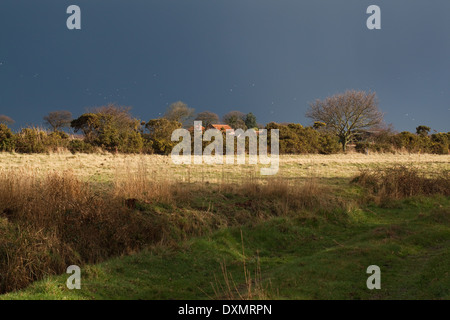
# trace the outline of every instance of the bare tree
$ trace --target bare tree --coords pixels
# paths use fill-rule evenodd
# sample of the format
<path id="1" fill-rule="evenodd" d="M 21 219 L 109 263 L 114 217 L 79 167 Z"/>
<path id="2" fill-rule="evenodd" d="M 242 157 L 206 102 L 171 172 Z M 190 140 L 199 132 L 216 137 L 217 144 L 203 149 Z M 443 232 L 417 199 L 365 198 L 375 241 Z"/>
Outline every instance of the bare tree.
<path id="1" fill-rule="evenodd" d="M 234 129 L 242 129 L 246 131 L 247 127 L 245 123 L 246 115 L 243 113 L 239 111 L 231 111 L 226 114 L 222 118 L 224 123 L 227 124 Z"/>
<path id="2" fill-rule="evenodd" d="M 15 121 L 11 118 L 8 116 L 4 115 L 0 115 L 0 124 L 13 124 Z"/>
<path id="3" fill-rule="evenodd" d="M 45 124 L 52 128 L 53 131 L 57 131 L 65 127 L 71 126 L 70 125 L 72 118 L 72 113 L 69 111 L 63 110 L 59 110 L 61 111 L 55 111 L 51 112 L 46 116 L 43 117 Z"/>
<path id="4" fill-rule="evenodd" d="M 116 128 L 128 130 L 128 128 L 135 128 L 136 131 L 141 123 L 141 122 L 133 117 L 131 113 L 132 107 L 126 106 L 119 106 L 115 104 L 111 103 L 104 106 L 96 107 L 88 109 L 88 112 L 106 117 L 113 123 Z"/>
<path id="5" fill-rule="evenodd" d="M 357 132 L 370 129 L 380 125 L 383 121 L 383 114 L 378 108 L 378 101 L 375 93 L 351 90 L 341 94 L 337 94 L 324 100 L 317 100 L 309 105 L 311 106 L 305 115 L 315 121 L 319 121 L 325 123 L 325 128 L 338 136 L 342 145 L 343 151 L 346 151 L 347 145 L 354 137 Z"/>
<path id="6" fill-rule="evenodd" d="M 185 103 L 181 101 L 177 101 L 177 102 L 171 104 L 167 109 L 164 115 L 165 119 L 173 121 L 177 121 L 183 124 L 183 125 L 187 125 L 193 118 L 195 113 L 195 109 L 191 108 L 188 107 Z"/>
<path id="7" fill-rule="evenodd" d="M 219 116 L 215 113 L 208 111 L 203 111 L 205 112 L 200 112 L 195 119 L 195 120 L 200 121 L 202 121 L 202 124 L 205 128 L 212 124 L 216 124 L 219 123 Z"/>

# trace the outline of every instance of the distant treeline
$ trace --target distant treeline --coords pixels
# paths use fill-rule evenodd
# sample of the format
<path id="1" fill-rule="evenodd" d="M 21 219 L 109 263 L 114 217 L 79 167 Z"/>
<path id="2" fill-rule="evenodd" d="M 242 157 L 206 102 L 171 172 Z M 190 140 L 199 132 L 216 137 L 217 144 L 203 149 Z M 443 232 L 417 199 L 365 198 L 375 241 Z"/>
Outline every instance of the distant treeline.
<path id="1" fill-rule="evenodd" d="M 36 127 L 24 128 L 15 133 L 4 123 L 0 124 L 0 151 L 23 153 L 46 153 L 67 150 L 73 153 L 93 153 L 102 151 L 124 153 L 169 154 L 174 146 L 179 142 L 171 142 L 171 135 L 174 130 L 183 126 L 181 122 L 165 118 L 153 119 L 147 122 L 140 121 L 130 115 L 129 109 L 110 105 L 84 114 L 78 118 L 70 121 L 70 126 L 75 134 L 69 134 L 57 128 L 47 130 Z M 429 134 L 430 128 L 425 126 L 419 126 L 416 133 L 404 132 L 396 133 L 391 128 L 356 132 L 350 146 L 354 146 L 355 150 L 362 153 L 373 152 L 400 152 L 448 154 L 449 150 L 450 133 L 439 133 Z M 325 129 L 323 124 L 317 122 L 312 126 L 305 127 L 299 124 L 280 124 L 272 122 L 263 127 L 268 130 L 270 143 L 270 129 L 279 129 L 280 154 L 330 154 L 342 152 L 342 145 L 338 137 Z"/>
<path id="2" fill-rule="evenodd" d="M 192 130 L 194 121 L 202 121 L 204 128 L 210 128 L 217 124 L 226 124 L 227 128 L 244 130 L 251 129 L 259 130 L 265 128 L 268 133 L 268 146 L 270 150 L 270 129 L 279 129 L 279 153 L 284 154 L 305 154 L 309 153 L 330 154 L 347 151 L 349 147 L 359 152 L 398 152 L 448 154 L 449 150 L 450 132 L 430 134 L 431 128 L 423 125 L 416 128 L 416 133 L 406 132 L 398 133 L 384 124 L 383 114 L 378 108 L 378 101 L 375 93 L 351 90 L 311 103 L 306 116 L 314 121 L 314 125 L 306 127 L 295 123 L 286 123 L 280 124 L 271 122 L 266 125 L 258 124 L 254 114 L 237 111 L 228 112 L 220 120 L 218 115 L 207 110 L 196 114 L 194 109 L 179 101 L 171 104 L 161 118 L 144 121 L 134 118 L 130 112 L 130 108 L 111 105 L 95 108 L 75 119 L 69 111 L 54 111 L 45 116 L 44 121 L 49 130 L 36 127 L 24 128 L 14 134 L 7 125 L 15 122 L 10 117 L 0 114 L 0 151 L 23 153 L 47 153 L 65 149 L 73 152 L 91 153 L 103 151 L 125 153 L 169 154 L 178 142 L 171 141 L 172 132 L 176 129 L 184 127 Z"/>
<path id="3" fill-rule="evenodd" d="M 417 132 L 415 134 L 407 131 L 395 133 L 390 130 L 381 130 L 370 135 L 369 136 L 362 134 L 360 141 L 357 141 L 355 147 L 357 152 L 389 152 L 393 153 L 401 151 L 405 151 L 411 153 L 421 153 L 444 154 L 448 154 L 449 152 L 450 132 L 444 133 L 434 133 L 430 135 L 428 132 L 431 128 L 423 126 L 416 127 Z M 427 128 L 427 131 L 424 132 L 420 129 Z"/>

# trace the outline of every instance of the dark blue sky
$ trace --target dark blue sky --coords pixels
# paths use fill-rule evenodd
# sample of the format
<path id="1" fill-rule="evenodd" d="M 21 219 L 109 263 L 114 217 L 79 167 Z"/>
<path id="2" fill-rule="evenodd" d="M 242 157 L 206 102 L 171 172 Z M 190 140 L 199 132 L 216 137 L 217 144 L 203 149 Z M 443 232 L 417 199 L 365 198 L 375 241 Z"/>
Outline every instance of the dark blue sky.
<path id="1" fill-rule="evenodd" d="M 41 124 L 43 116 L 50 111 L 68 109 L 77 117 L 89 107 L 103 105 L 110 102 L 133 107 L 133 114 L 144 121 L 158 117 L 170 103 L 181 100 L 198 111 L 211 110 L 221 115 L 232 110 L 254 113 L 261 124 L 271 121 L 310 124 L 304 115 L 310 101 L 350 89 L 376 91 L 387 123 L 393 123 L 396 129 L 413 131 L 421 123 L 439 131 L 449 131 L 450 97 L 450 0 L 410 0 L 290 0 L 103 0 L 41 1 L 0 0 L 0 114 L 8 115 L 16 120 L 15 128 L 29 124 Z M 66 27 L 66 8 L 72 4 L 80 5 L 82 12 L 82 30 L 69 31 Z M 380 5 L 382 12 L 382 29 L 370 31 L 366 27 L 366 8 L 372 4 Z"/>

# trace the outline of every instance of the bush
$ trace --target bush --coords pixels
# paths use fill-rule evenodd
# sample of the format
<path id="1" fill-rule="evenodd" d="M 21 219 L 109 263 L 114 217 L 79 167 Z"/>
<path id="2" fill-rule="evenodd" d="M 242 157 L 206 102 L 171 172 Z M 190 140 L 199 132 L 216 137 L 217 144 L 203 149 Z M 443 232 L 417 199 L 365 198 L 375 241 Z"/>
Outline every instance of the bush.
<path id="1" fill-rule="evenodd" d="M 67 149 L 69 142 L 69 135 L 64 132 L 59 131 L 55 131 L 47 135 L 45 140 L 44 141 L 45 146 L 48 152 L 49 151 L 56 151 L 59 149 Z"/>
<path id="2" fill-rule="evenodd" d="M 339 152 L 341 149 L 338 138 L 335 136 L 310 127 L 304 127 L 299 124 L 292 124 L 283 125 L 272 122 L 265 127 L 268 131 L 268 143 L 270 146 L 270 129 L 278 129 L 279 131 L 280 149 L 279 150 L 280 154 L 304 154 L 311 153 L 330 154 Z"/>
<path id="3" fill-rule="evenodd" d="M 146 154 L 153 154 L 155 152 L 153 146 L 153 142 L 147 139 L 144 139 L 143 137 L 143 145 L 142 152 Z"/>
<path id="4" fill-rule="evenodd" d="M 448 154 L 449 152 L 450 137 L 450 133 L 435 133 L 437 134 L 432 134 L 430 138 L 432 143 L 431 150 L 432 153 L 441 154 Z"/>
<path id="5" fill-rule="evenodd" d="M 375 135 L 365 139 L 362 139 L 356 143 L 356 151 L 364 153 L 368 150 L 374 152 L 394 152 L 395 150 L 406 151 L 413 153 L 423 153 L 448 154 L 449 150 L 449 133 L 441 133 L 433 134 L 430 136 L 424 133 L 426 128 L 419 130 L 421 134 L 416 134 L 406 131 L 395 134 L 388 130 L 383 131 Z"/>
<path id="6" fill-rule="evenodd" d="M 366 153 L 366 151 L 377 152 L 382 153 L 393 152 L 393 147 L 391 144 L 385 143 L 376 143 L 362 142 L 358 142 L 357 144 L 356 142 L 355 150 L 358 152 L 362 153 Z"/>
<path id="7" fill-rule="evenodd" d="M 125 153 L 140 153 L 143 151 L 144 145 L 144 140 L 142 136 L 139 132 L 125 132 L 120 135 L 119 139 L 119 143 L 117 149 L 118 152 Z"/>
<path id="8" fill-rule="evenodd" d="M 89 143 L 107 150 L 111 152 L 138 153 L 142 152 L 144 142 L 139 130 L 140 121 L 134 118 L 130 114 L 130 108 L 120 107 L 113 105 L 109 105 L 95 109 L 92 113 L 86 113 L 71 122 L 71 127 L 74 128 L 75 132 L 82 131 L 85 137 L 85 142 Z"/>
<path id="9" fill-rule="evenodd" d="M 46 132 L 41 130 L 37 128 L 24 128 L 17 134 L 16 139 L 16 151 L 20 153 L 44 153 L 48 151 L 46 148 L 46 143 L 47 136 Z"/>
<path id="10" fill-rule="evenodd" d="M 320 154 L 334 154 L 340 152 L 341 148 L 338 137 L 328 134 L 323 133 L 320 135 L 319 142 L 319 147 L 318 149 Z"/>
<path id="11" fill-rule="evenodd" d="M 393 143 L 396 149 L 405 149 L 410 152 L 417 150 L 418 146 L 418 141 L 417 136 L 409 132 L 404 131 L 396 135 L 393 139 Z"/>
<path id="12" fill-rule="evenodd" d="M 356 177 L 351 181 L 368 189 L 371 194 L 378 197 L 382 200 L 397 199 L 420 195 L 433 195 L 437 194 L 450 196 L 450 174 L 449 170 L 436 173 L 432 176 L 427 176 L 414 167 L 397 166 L 389 168 L 380 168 L 369 170 L 364 170 Z"/>
<path id="13" fill-rule="evenodd" d="M 177 143 L 171 140 L 171 136 L 173 131 L 182 127 L 181 122 L 169 120 L 164 118 L 158 119 L 153 119 L 147 122 L 145 126 L 149 133 L 143 136 L 151 143 L 152 148 L 156 153 L 168 155 L 172 150 Z"/>
<path id="14" fill-rule="evenodd" d="M 410 152 L 425 152 L 433 153 L 433 143 L 429 136 L 425 135 L 418 135 L 408 132 L 401 132 L 393 137 L 393 142 L 394 146 L 398 149 L 404 149 Z"/>
<path id="15" fill-rule="evenodd" d="M 91 190 L 89 184 L 78 180 L 68 172 L 40 177 L 31 174 L 11 172 L 0 172 L 0 293 L 20 289 L 45 276 L 64 272 L 68 265 L 99 262 L 106 258 L 136 251 L 144 245 L 161 241 L 162 233 L 151 216 L 135 212 L 123 206 L 120 199 L 102 196 Z"/>
<path id="16" fill-rule="evenodd" d="M 96 149 L 94 146 L 82 140 L 74 139 L 76 140 L 71 140 L 68 145 L 68 149 L 71 153 L 75 154 L 76 153 L 88 153 L 86 154 L 94 153 Z"/>
<path id="17" fill-rule="evenodd" d="M 63 149 L 67 148 L 69 143 L 68 136 L 66 133 L 57 131 L 49 134 L 45 131 L 38 128 L 23 128 L 16 136 L 16 147 L 15 151 L 19 153 L 47 153 L 53 151 L 58 151 L 58 149 Z"/>
<path id="18" fill-rule="evenodd" d="M 67 140 L 69 139 L 69 135 L 67 133 L 60 131 L 54 131 L 47 135 L 51 138 L 59 140 Z"/>
<path id="19" fill-rule="evenodd" d="M 14 151 L 15 147 L 15 139 L 14 135 L 10 129 L 4 124 L 0 124 L 0 151 L 5 151 L 10 152 Z"/>

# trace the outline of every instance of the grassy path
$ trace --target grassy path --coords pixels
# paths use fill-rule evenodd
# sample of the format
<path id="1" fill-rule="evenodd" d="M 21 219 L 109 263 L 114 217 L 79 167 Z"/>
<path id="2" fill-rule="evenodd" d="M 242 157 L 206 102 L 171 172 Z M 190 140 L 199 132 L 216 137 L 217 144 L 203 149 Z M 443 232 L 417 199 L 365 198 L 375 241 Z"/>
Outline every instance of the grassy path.
<path id="1" fill-rule="evenodd" d="M 110 260 L 102 264 L 82 266 L 82 290 L 68 290 L 64 284 L 69 275 L 56 276 L 35 283 L 25 290 L 1 296 L 0 299 L 198 299 L 225 298 L 231 294 L 238 298 L 235 290 L 220 290 L 221 286 L 225 288 L 222 267 L 226 267 L 242 296 L 246 294 L 247 286 L 245 282 L 243 260 L 253 280 L 253 297 L 280 299 L 450 299 L 450 197 L 412 199 L 395 202 L 388 209 L 371 206 L 346 214 L 338 212 L 312 216 L 304 213 L 292 217 L 275 218 L 257 225 L 225 229 L 204 237 L 197 238 L 171 246 L 158 246 L 143 252 Z M 369 265 L 378 265 L 381 269 L 381 290 L 368 290 L 366 286 L 367 277 L 366 270 Z M 242 229 L 245 259 L 242 250 L 241 231 Z"/>

